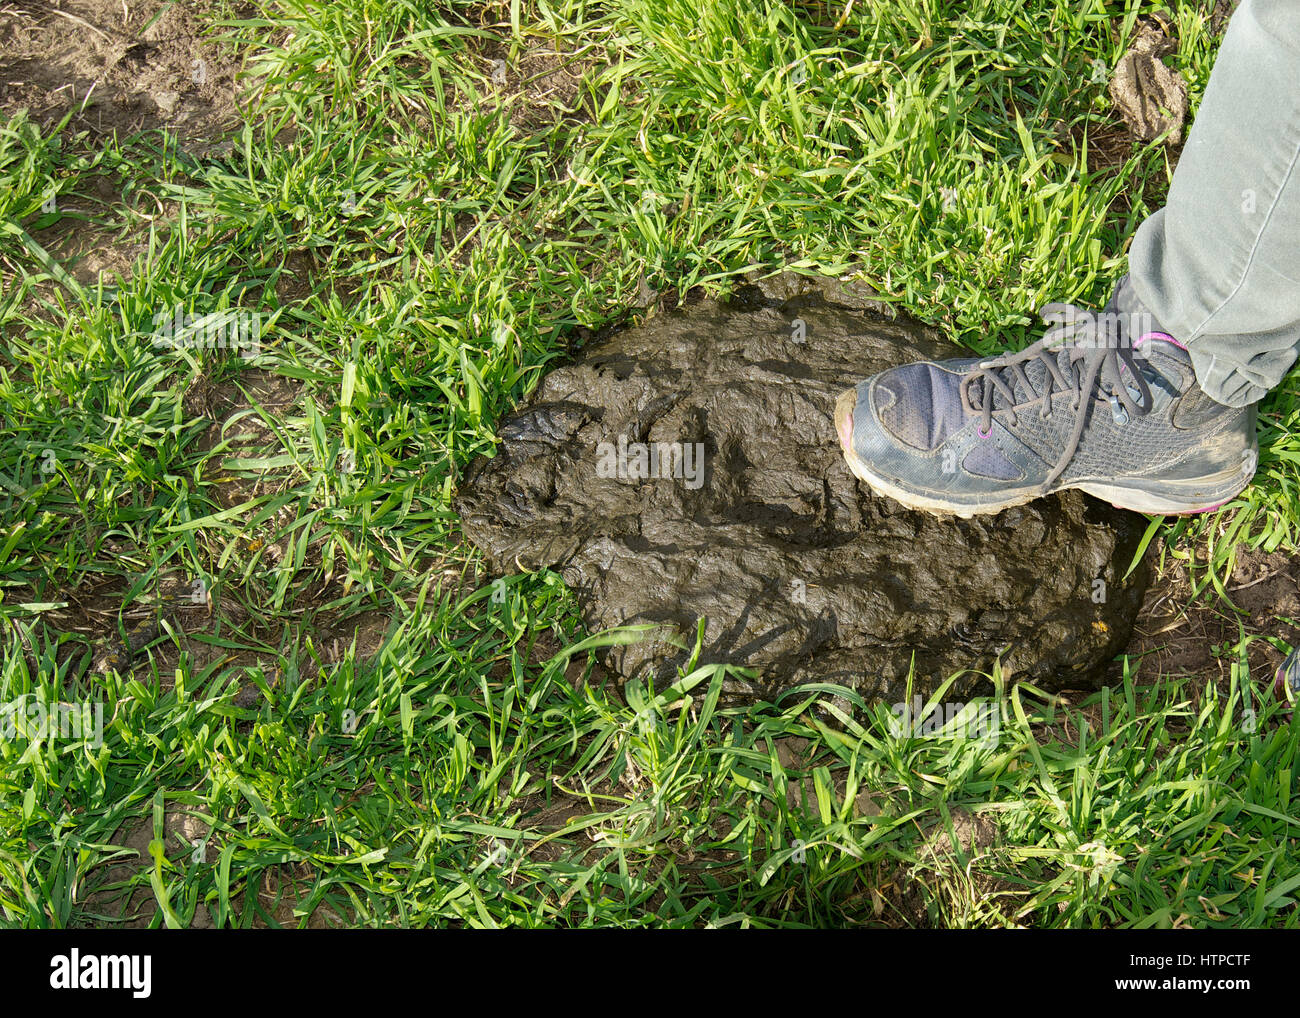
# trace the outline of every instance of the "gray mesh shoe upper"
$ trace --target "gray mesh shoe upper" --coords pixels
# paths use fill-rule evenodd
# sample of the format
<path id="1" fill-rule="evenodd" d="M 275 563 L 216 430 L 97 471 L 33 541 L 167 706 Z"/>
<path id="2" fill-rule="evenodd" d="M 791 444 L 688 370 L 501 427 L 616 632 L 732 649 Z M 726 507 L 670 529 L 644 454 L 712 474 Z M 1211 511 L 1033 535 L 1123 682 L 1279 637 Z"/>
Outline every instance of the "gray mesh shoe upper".
<path id="1" fill-rule="evenodd" d="M 1075 486 L 1124 502 L 1126 485 L 1149 489 L 1155 500 L 1145 511 L 1178 511 L 1185 504 L 1199 510 L 1240 490 L 1254 470 L 1254 414 L 1212 402 L 1197 385 L 1189 353 L 1170 336 L 1117 311 L 1114 301 L 1100 317 L 1068 305 L 1049 305 L 1042 314 L 1053 326 L 1043 339 L 1021 352 L 983 360 L 975 358 L 910 364 L 890 369 L 859 384 L 852 420 L 850 461 L 858 475 L 899 498 L 914 493 L 926 508 L 951 505 L 954 511 L 985 511 L 1064 487 Z"/>
<path id="2" fill-rule="evenodd" d="M 965 371 L 978 361 L 951 361 L 943 363 L 921 362 L 899 367 L 880 376 L 874 389 L 875 410 L 882 424 L 902 443 L 920 451 L 933 450 L 965 425 L 968 416 L 961 399 L 961 380 Z"/>

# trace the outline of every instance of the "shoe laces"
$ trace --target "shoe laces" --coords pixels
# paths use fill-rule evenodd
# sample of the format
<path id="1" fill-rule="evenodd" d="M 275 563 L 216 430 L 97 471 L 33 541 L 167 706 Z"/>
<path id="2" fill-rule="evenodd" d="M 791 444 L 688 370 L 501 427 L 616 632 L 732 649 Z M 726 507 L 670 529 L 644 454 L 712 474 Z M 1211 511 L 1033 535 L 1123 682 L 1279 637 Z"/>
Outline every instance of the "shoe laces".
<path id="1" fill-rule="evenodd" d="M 1078 449 L 1092 402 L 1122 406 L 1129 416 L 1142 416 L 1150 412 L 1154 400 L 1116 315 L 1097 316 L 1073 305 L 1052 302 L 1038 312 L 1045 322 L 1053 325 L 1044 338 L 1019 352 L 985 360 L 961 378 L 960 389 L 964 409 L 981 417 L 981 435 L 990 432 L 994 412 L 1009 412 L 1012 426 L 1019 422 L 1019 412 L 1038 402 L 1043 420 L 1051 416 L 1053 395 L 1058 392 L 1071 395 L 1074 421 L 1069 439 L 1043 486 L 1045 491 L 1061 476 Z M 1040 393 L 1032 384 L 1024 368 L 1037 360 L 1047 369 L 1042 378 L 1043 389 Z M 1140 398 L 1135 401 L 1121 373 L 1125 367 L 1140 389 Z M 1023 398 L 1018 398 L 1014 385 L 1018 381 Z M 1001 397 L 1002 406 L 995 405 L 995 397 Z"/>

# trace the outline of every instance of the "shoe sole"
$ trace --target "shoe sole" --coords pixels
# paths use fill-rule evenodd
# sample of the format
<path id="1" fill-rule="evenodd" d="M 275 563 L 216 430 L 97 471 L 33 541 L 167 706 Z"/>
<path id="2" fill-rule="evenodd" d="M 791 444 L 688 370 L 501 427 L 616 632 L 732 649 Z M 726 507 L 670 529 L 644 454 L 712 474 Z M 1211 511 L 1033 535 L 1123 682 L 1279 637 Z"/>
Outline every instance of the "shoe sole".
<path id="1" fill-rule="evenodd" d="M 1044 492 L 1034 489 L 1020 489 L 1003 499 L 972 504 L 930 497 L 900 487 L 895 483 L 872 472 L 853 450 L 840 443 L 845 459 L 852 473 L 875 493 L 889 497 L 907 508 L 939 515 L 970 519 L 977 515 L 991 515 L 1060 491 L 1077 488 L 1118 508 L 1153 515 L 1194 515 L 1219 509 L 1249 485 L 1250 477 L 1242 481 L 1240 470 L 1228 470 L 1207 478 L 1171 486 L 1176 488 L 1185 486 L 1187 490 L 1164 493 L 1141 488 L 1098 482 L 1071 482 Z M 851 388 L 837 399 L 834 416 L 835 433 L 839 441 L 856 406 L 857 392 Z"/>

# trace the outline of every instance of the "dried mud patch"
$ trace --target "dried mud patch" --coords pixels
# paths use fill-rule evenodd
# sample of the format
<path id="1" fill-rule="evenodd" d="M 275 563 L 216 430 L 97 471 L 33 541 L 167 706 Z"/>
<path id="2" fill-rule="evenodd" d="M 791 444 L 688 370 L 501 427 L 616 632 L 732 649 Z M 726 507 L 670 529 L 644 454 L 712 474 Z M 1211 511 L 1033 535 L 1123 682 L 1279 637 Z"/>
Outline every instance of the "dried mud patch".
<path id="1" fill-rule="evenodd" d="M 93 135 L 132 134 L 153 129 L 168 129 L 185 143 L 216 140 L 237 122 L 236 65 L 216 44 L 204 38 L 203 4 L 148 1 L 127 5 L 118 0 L 67 0 L 55 5 L 19 0 L 0 9 L 0 115 L 8 116 L 25 107 L 33 119 L 47 128 L 72 111 L 71 128 L 89 130 Z"/>
<path id="2" fill-rule="evenodd" d="M 559 120 L 588 121 L 594 119 L 595 111 L 582 83 L 598 70 L 599 62 L 576 53 L 539 46 L 527 50 L 513 66 L 503 60 L 504 53 L 493 58 L 502 62 L 491 64 L 497 80 L 506 79 L 503 92 L 519 94 L 522 98 L 510 115 L 511 124 L 525 135 L 542 130 Z"/>
<path id="3" fill-rule="evenodd" d="M 164 2 L 123 3 L 119 0 L 69 0 L 49 5 L 20 0 L 0 7 L 0 123 L 22 111 L 45 133 L 69 116 L 65 134 L 76 148 L 96 148 L 102 139 L 115 135 L 121 138 L 156 130 L 168 133 L 191 155 L 200 157 L 228 150 L 227 135 L 240 123 L 236 59 L 203 35 L 216 14 L 212 4 Z M 109 173 L 87 173 L 57 199 L 57 219 L 31 233 L 36 242 L 82 286 L 91 286 L 101 279 L 128 278 L 135 261 L 148 250 L 148 229 L 134 229 L 135 222 L 168 219 L 175 208 L 130 213 Z"/>
<path id="4" fill-rule="evenodd" d="M 121 196 L 107 174 L 97 173 L 80 178 L 77 193 L 60 195 L 57 200 L 58 220 L 45 228 L 31 230 L 32 236 L 69 275 L 84 286 L 93 286 L 102 276 L 109 286 L 114 278 L 127 279 L 134 263 L 148 248 L 147 230 L 131 235 L 125 218 L 121 216 Z"/>
<path id="5" fill-rule="evenodd" d="M 92 887 L 85 900 L 85 910 L 100 921 L 86 925 L 143 930 L 161 922 L 149 877 L 154 865 L 152 848 L 156 836 L 152 820 L 125 822 L 110 841 L 118 850 L 114 861 L 92 879 Z M 233 924 L 241 926 L 247 907 L 253 909 L 247 924 L 254 928 L 305 926 L 310 929 L 340 928 L 348 924 L 333 910 L 320 904 L 307 916 L 300 915 L 302 902 L 308 898 L 315 871 L 309 863 L 273 865 L 261 871 L 253 906 L 246 906 L 244 889 L 232 887 L 231 906 Z M 196 811 L 177 810 L 165 812 L 160 849 L 178 867 L 215 865 L 225 842 Z M 211 929 L 216 927 L 210 909 L 202 902 L 196 904 L 187 929 Z"/>
<path id="6" fill-rule="evenodd" d="M 124 822 L 109 842 L 118 848 L 117 859 L 92 878 L 92 887 L 85 900 L 85 911 L 100 918 L 96 925 L 116 928 L 145 929 L 152 926 L 157 904 L 148 877 L 154 865 L 151 847 L 156 839 L 153 820 Z M 211 862 L 221 851 L 219 840 L 215 840 L 209 824 L 193 811 L 178 810 L 165 812 L 160 849 L 163 854 L 183 865 L 198 856 Z M 214 925 L 210 912 L 203 903 L 196 904 L 188 929 L 212 929 Z"/>

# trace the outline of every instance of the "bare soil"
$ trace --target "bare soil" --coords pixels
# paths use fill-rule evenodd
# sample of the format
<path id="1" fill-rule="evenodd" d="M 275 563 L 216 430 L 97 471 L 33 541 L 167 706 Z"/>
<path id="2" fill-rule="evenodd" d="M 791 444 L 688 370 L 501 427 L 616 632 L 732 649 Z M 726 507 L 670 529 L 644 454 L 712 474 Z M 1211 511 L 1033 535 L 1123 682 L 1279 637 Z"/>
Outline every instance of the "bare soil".
<path id="1" fill-rule="evenodd" d="M 1263 696 L 1269 694 L 1275 671 L 1286 656 L 1268 640 L 1277 637 L 1291 647 L 1300 643 L 1300 560 L 1284 552 L 1263 553 L 1242 548 L 1225 587 L 1231 603 L 1210 592 L 1191 601 L 1192 575 L 1182 562 L 1167 566 L 1151 583 L 1127 653 L 1132 659 L 1140 658 L 1139 681 L 1161 675 L 1190 677 L 1189 692 L 1198 693 L 1211 683 L 1226 692 L 1233 658 L 1224 650 L 1236 645 L 1243 635 L 1254 638 L 1246 646 L 1252 689 Z"/>
<path id="2" fill-rule="evenodd" d="M 207 4 L 167 3 L 156 0 L 63 0 L 54 4 L 18 0 L 0 8 L 0 114 L 6 117 L 25 107 L 33 120 L 48 128 L 73 111 L 72 128 L 102 135 L 166 129 L 182 141 L 209 144 L 237 121 L 235 66 L 214 42 L 202 38 L 203 24 L 197 12 Z"/>

